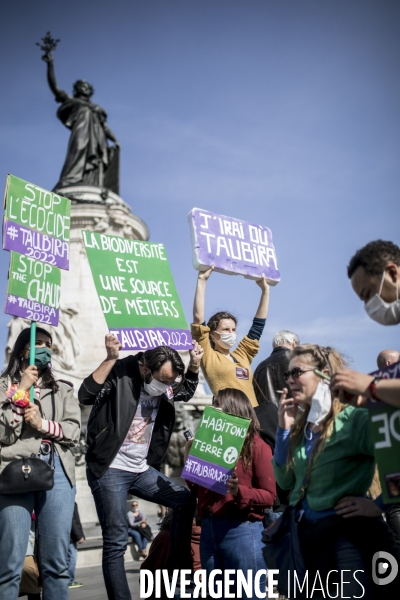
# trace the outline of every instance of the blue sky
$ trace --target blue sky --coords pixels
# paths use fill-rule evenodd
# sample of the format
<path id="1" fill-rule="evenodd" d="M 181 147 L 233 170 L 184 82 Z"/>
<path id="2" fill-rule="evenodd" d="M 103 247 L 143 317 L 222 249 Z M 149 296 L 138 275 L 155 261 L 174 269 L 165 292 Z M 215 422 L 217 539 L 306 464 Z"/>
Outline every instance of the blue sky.
<path id="1" fill-rule="evenodd" d="M 70 92 L 75 79 L 85 78 L 95 86 L 94 101 L 106 109 L 109 125 L 122 143 L 121 195 L 150 228 L 152 241 L 165 243 L 177 286 L 189 323 L 196 277 L 191 261 L 191 248 L 187 214 L 194 206 L 268 226 L 272 230 L 282 280 L 271 292 L 270 310 L 259 359 L 270 354 L 272 334 L 283 328 L 298 332 L 302 341 L 333 345 L 345 353 L 359 370 L 373 371 L 379 350 L 400 347 L 398 327 L 383 327 L 371 321 L 351 289 L 345 267 L 357 248 L 378 237 L 400 243 L 399 216 L 400 95 L 398 67 L 400 60 L 400 4 L 390 0 L 284 0 L 121 0 L 105 1 L 3 0 L 0 9 L 1 93 L 0 128 L 0 180 L 5 181 L 8 172 L 49 189 L 57 182 L 66 152 L 68 132 L 55 116 L 57 105 L 48 89 L 40 49 L 34 44 L 49 30 L 61 41 L 54 55 L 58 86 Z M 213 273 L 208 286 L 207 315 L 224 308 L 238 315 L 241 334 L 246 333 L 258 302 L 259 290 L 253 281 Z M 8 252 L 0 255 L 1 296 L 5 298 Z M 0 315 L 1 339 L 5 341 L 8 315 Z"/>

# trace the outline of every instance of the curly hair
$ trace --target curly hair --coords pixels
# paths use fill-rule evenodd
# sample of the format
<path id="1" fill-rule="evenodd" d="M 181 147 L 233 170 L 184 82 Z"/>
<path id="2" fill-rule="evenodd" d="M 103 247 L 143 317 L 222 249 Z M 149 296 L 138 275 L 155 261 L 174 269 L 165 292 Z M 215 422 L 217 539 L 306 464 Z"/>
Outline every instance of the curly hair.
<path id="1" fill-rule="evenodd" d="M 255 412 L 247 396 L 241 390 L 230 388 L 225 388 L 218 392 L 213 401 L 213 406 L 220 408 L 224 412 L 250 419 L 250 425 L 246 435 L 243 447 L 240 456 L 244 469 L 247 470 L 252 462 L 252 448 L 255 435 L 260 433 L 260 425 Z"/>
<path id="2" fill-rule="evenodd" d="M 321 370 L 327 369 L 331 376 L 340 369 L 346 366 L 346 362 L 343 357 L 334 349 L 330 347 L 325 347 L 313 344 L 304 344 L 296 347 L 292 352 L 291 359 L 299 357 L 306 363 L 315 368 Z M 313 460 L 322 450 L 333 429 L 336 416 L 348 406 L 342 403 L 337 397 L 333 397 L 331 410 L 324 420 L 320 424 L 321 430 L 321 434 L 316 444 L 309 462 L 308 473 L 308 477 L 310 472 Z M 295 449 L 302 443 L 308 415 L 310 411 L 310 405 L 303 405 L 304 410 L 291 427 L 289 451 L 287 461 L 287 470 L 293 467 Z"/>
<path id="3" fill-rule="evenodd" d="M 389 241 L 377 240 L 367 244 L 363 248 L 359 249 L 351 259 L 347 268 L 348 277 L 351 279 L 354 273 L 359 266 L 363 267 L 366 272 L 370 275 L 377 276 L 381 276 L 388 262 L 393 262 L 400 267 L 400 248 L 395 244 Z"/>
<path id="4" fill-rule="evenodd" d="M 222 311 L 215 314 L 211 317 L 207 323 L 207 325 L 210 329 L 210 333 L 215 332 L 221 320 L 226 319 L 230 319 L 234 321 L 235 325 L 237 325 L 237 318 L 230 313 L 225 311 Z M 209 341 L 210 339 L 210 344 L 213 349 L 216 347 L 210 335 Z"/>

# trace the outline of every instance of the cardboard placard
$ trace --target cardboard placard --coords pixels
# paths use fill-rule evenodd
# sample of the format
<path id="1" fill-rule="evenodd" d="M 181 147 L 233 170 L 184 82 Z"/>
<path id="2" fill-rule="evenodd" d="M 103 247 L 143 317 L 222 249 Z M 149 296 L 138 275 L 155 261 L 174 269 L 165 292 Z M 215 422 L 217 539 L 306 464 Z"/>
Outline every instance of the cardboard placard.
<path id="1" fill-rule="evenodd" d="M 216 408 L 208 406 L 204 409 L 201 420 L 191 447 L 190 453 L 186 461 L 181 477 L 185 479 L 221 494 L 226 494 L 228 490 L 226 483 L 231 476 L 238 461 L 250 423 L 250 420 L 223 412 Z"/>
<path id="2" fill-rule="evenodd" d="M 139 241 L 88 231 L 82 231 L 86 251 L 99 300 L 110 332 L 116 335 L 121 343 L 123 350 L 144 350 L 163 345 L 167 345 L 178 350 L 192 349 L 192 339 L 175 286 L 163 244 Z"/>
<path id="3" fill-rule="evenodd" d="M 273 243 L 271 230 L 267 227 L 243 221 L 197 208 L 193 208 L 188 217 L 189 219 L 192 242 L 193 260 L 193 265 L 196 270 L 204 271 L 214 264 L 215 270 L 222 273 L 240 275 L 250 279 L 260 279 L 264 273 L 269 285 L 276 285 L 280 280 L 275 249 Z"/>
<path id="4" fill-rule="evenodd" d="M 11 315 L 51 325 L 58 326 L 61 285 L 61 272 L 58 268 L 24 255 L 10 251 L 11 258 L 5 308 L 4 312 Z"/>
<path id="5" fill-rule="evenodd" d="M 63 269 L 69 270 L 69 250 L 71 201 L 47 190 L 8 174 L 4 198 L 4 207 L 6 211 L 3 222 L 3 249 L 18 252 L 36 260 L 42 261 Z"/>
<path id="6" fill-rule="evenodd" d="M 378 402 L 370 401 L 369 417 L 372 437 L 374 444 L 376 462 L 377 461 L 382 492 L 384 502 L 388 504 L 398 502 L 400 502 L 400 408 L 395 407 L 383 402 Z M 385 379 L 400 379 L 400 361 L 383 369 L 369 373 L 375 377 L 381 377 Z"/>

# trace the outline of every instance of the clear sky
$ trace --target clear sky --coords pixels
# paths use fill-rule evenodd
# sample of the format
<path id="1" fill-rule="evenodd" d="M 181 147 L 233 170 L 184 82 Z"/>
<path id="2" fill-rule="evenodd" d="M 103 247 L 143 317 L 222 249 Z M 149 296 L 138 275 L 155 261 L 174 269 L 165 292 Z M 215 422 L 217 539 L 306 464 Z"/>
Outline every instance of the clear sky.
<path id="1" fill-rule="evenodd" d="M 0 129 L 0 180 L 10 173 L 49 189 L 57 182 L 65 156 L 69 132 L 55 117 L 57 106 L 48 87 L 40 50 L 35 44 L 49 30 L 61 41 L 54 54 L 58 86 L 71 92 L 74 80 L 87 79 L 96 88 L 93 100 L 108 111 L 108 124 L 121 142 L 121 196 L 150 227 L 152 241 L 164 242 L 189 323 L 197 273 L 191 265 L 191 248 L 187 214 L 194 206 L 268 226 L 272 230 L 282 281 L 271 290 L 270 311 L 257 362 L 270 353 L 273 333 L 284 328 L 298 333 L 302 341 L 337 346 L 362 371 L 374 370 L 377 353 L 384 348 L 400 348 L 399 327 L 383 327 L 370 320 L 351 288 L 345 271 L 351 255 L 366 242 L 380 238 L 400 243 L 399 226 L 400 85 L 400 3 L 392 0 L 68 0 L 2 0 L 0 11 L 1 92 Z M 260 290 L 253 281 L 214 273 L 208 284 L 207 316 L 222 308 L 239 315 L 239 333 L 246 334 L 258 302 Z M 0 253 L 1 297 L 5 298 L 9 254 Z M 6 340 L 7 314 L 0 316 L 0 340 Z"/>

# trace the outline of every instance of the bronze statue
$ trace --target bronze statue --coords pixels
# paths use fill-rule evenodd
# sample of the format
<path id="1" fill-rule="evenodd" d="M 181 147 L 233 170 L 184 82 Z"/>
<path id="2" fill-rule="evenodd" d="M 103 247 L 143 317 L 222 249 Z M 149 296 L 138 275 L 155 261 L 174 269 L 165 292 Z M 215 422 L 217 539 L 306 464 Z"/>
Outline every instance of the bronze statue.
<path id="1" fill-rule="evenodd" d="M 89 185 L 110 189 L 118 194 L 119 190 L 118 172 L 119 152 L 119 143 L 113 132 L 107 126 L 107 114 L 103 108 L 90 101 L 95 89 L 85 80 L 79 80 L 74 83 L 72 97 L 57 87 L 54 69 L 52 52 L 60 40 L 54 40 L 49 31 L 42 40 L 43 44 L 36 43 L 44 52 L 42 58 L 47 64 L 47 78 L 49 86 L 55 97 L 56 102 L 62 103 L 57 112 L 57 116 L 71 131 L 66 158 L 59 181 L 53 190 L 57 190 L 68 186 L 81 185 Z M 114 146 L 109 146 L 107 140 L 114 142 Z"/>

